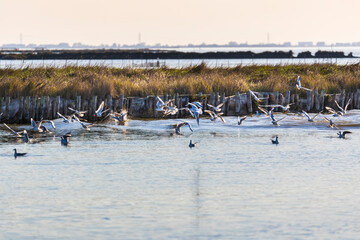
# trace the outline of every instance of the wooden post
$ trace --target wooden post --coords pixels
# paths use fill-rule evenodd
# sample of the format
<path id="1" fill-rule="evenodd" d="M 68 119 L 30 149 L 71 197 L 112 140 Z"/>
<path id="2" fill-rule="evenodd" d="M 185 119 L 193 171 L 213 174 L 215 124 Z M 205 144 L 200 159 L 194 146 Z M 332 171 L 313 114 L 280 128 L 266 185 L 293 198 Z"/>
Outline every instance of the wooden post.
<path id="1" fill-rule="evenodd" d="M 317 89 L 315 89 L 314 92 L 315 104 L 315 108 L 318 113 L 320 110 L 320 103 L 319 94 Z"/>
<path id="2" fill-rule="evenodd" d="M 215 104 L 214 102 L 215 105 L 213 106 L 217 106 L 219 103 L 219 93 L 217 92 L 215 92 Z"/>
<path id="3" fill-rule="evenodd" d="M 215 104 L 215 94 L 213 91 L 210 95 L 210 104 L 214 106 Z"/>
<path id="4" fill-rule="evenodd" d="M 63 99 L 63 113 L 66 115 L 68 115 L 68 100 L 67 99 Z"/>
<path id="5" fill-rule="evenodd" d="M 311 107 L 312 99 L 312 91 L 310 90 L 311 91 L 307 91 L 307 111 L 310 112 L 311 110 L 312 105 Z"/>
<path id="6" fill-rule="evenodd" d="M 40 98 L 36 97 L 35 98 L 35 113 L 34 115 L 36 120 L 40 120 Z"/>
<path id="7" fill-rule="evenodd" d="M 290 104 L 290 98 L 291 94 L 290 91 L 286 91 L 285 94 L 285 105 Z"/>
<path id="8" fill-rule="evenodd" d="M 6 103 L 5 101 L 6 106 L 5 115 L 8 122 L 10 119 L 10 111 L 9 106 L 11 103 L 11 99 L 10 97 L 6 97 Z"/>
<path id="9" fill-rule="evenodd" d="M 30 120 L 30 115 L 31 109 L 30 111 L 31 105 L 31 98 L 32 97 L 28 96 L 26 98 L 26 106 L 25 104 L 26 108 L 26 116 L 25 120 L 28 121 Z"/>
<path id="10" fill-rule="evenodd" d="M 111 112 L 113 109 L 112 96 L 110 95 L 108 95 L 107 98 L 107 106 L 110 110 Z"/>
<path id="11" fill-rule="evenodd" d="M 18 123 L 22 123 L 23 115 L 23 109 L 24 97 L 22 96 L 18 98 L 19 102 L 19 106 L 18 117 L 17 121 Z"/>
<path id="12" fill-rule="evenodd" d="M 340 97 L 340 102 L 339 104 L 343 109 L 345 105 L 345 100 L 346 96 L 345 93 L 345 89 L 342 89 Z"/>
<path id="13" fill-rule="evenodd" d="M 325 105 L 323 104 L 325 104 L 324 100 L 325 102 L 325 91 L 323 90 L 321 90 L 320 95 L 320 111 L 323 111 L 325 107 Z"/>
<path id="14" fill-rule="evenodd" d="M 77 96 L 76 98 L 75 109 L 79 111 L 81 110 L 81 96 Z"/>
<path id="15" fill-rule="evenodd" d="M 275 105 L 278 105 L 279 103 L 279 92 L 277 91 L 274 92 L 275 100 Z M 278 111 L 278 107 L 277 107 L 273 110 Z"/>
<path id="16" fill-rule="evenodd" d="M 240 112 L 241 105 L 240 98 L 240 94 L 241 93 L 237 92 L 235 94 L 235 113 L 239 114 Z"/>
<path id="17" fill-rule="evenodd" d="M 61 104 L 61 100 L 60 96 L 57 96 L 56 99 L 56 112 L 60 112 Z M 54 117 L 55 119 L 56 114 Z"/>
<path id="18" fill-rule="evenodd" d="M 252 114 L 253 110 L 252 109 L 252 99 L 250 91 L 247 91 L 246 93 L 247 101 L 247 105 L 248 113 L 251 114 Z"/>
<path id="19" fill-rule="evenodd" d="M 176 93 L 174 95 L 174 105 L 178 107 L 176 108 L 181 108 L 179 99 L 179 95 L 180 94 Z M 177 118 L 180 114 L 180 113 L 179 110 L 176 114 Z"/>
<path id="20" fill-rule="evenodd" d="M 224 113 L 225 108 L 224 104 L 225 106 L 225 95 L 224 91 L 221 95 L 219 104 L 224 103 L 222 107 L 221 108 Z M 224 115 L 226 115 L 225 112 Z"/>
<path id="21" fill-rule="evenodd" d="M 47 119 L 51 119 L 52 115 L 51 106 L 51 101 L 49 96 L 47 96 L 45 97 L 46 107 Z"/>
<path id="22" fill-rule="evenodd" d="M 120 95 L 119 104 L 119 108 L 122 109 L 123 109 L 123 107 L 124 95 L 122 94 Z M 156 99 L 155 100 L 156 102 Z"/>

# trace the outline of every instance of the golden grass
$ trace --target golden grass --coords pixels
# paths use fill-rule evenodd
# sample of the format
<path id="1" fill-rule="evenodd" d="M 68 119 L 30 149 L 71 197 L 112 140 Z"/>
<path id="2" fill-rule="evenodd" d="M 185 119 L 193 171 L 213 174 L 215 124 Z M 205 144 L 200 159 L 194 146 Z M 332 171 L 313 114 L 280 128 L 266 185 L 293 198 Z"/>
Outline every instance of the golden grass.
<path id="1" fill-rule="evenodd" d="M 207 94 L 214 92 L 223 92 L 227 95 L 234 95 L 237 91 L 242 92 L 248 90 L 270 92 L 276 91 L 283 92 L 287 90 L 295 91 L 296 78 L 300 74 L 303 87 L 324 90 L 328 93 L 340 92 L 342 88 L 348 91 L 356 91 L 360 86 L 360 64 L 340 66 L 332 64 L 324 64 L 273 66 L 239 66 L 231 68 L 208 68 L 204 63 L 196 66 L 178 69 L 163 68 L 155 69 L 111 68 L 105 66 L 85 67 L 70 66 L 62 68 L 49 67 L 41 68 L 9 69 L 0 69 L 0 96 L 9 96 L 13 97 L 24 96 L 58 96 L 70 98 L 80 95 L 84 97 L 96 96 L 103 97 L 109 94 L 116 98 L 121 94 L 128 96 L 140 96 L 170 94 L 174 93 L 194 95 L 200 92 Z"/>

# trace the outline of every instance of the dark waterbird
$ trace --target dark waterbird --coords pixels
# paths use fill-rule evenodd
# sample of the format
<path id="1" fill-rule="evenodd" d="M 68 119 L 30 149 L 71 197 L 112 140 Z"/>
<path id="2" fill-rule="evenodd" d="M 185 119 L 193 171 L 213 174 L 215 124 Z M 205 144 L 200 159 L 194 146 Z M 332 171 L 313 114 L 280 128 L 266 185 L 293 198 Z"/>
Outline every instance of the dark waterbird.
<path id="1" fill-rule="evenodd" d="M 24 156 L 28 153 L 18 153 L 16 149 L 12 149 L 14 150 L 14 154 L 15 160 L 17 157 Z"/>
<path id="2" fill-rule="evenodd" d="M 71 134 L 71 132 L 69 132 L 67 133 L 61 137 L 61 145 L 66 146 L 68 145 L 70 140 Z"/>
<path id="3" fill-rule="evenodd" d="M 192 140 L 190 140 L 189 147 L 190 149 L 194 147 L 196 147 L 197 143 L 192 143 Z"/>
<path id="4" fill-rule="evenodd" d="M 345 135 L 348 134 L 353 133 L 350 131 L 344 131 L 342 132 L 340 131 L 336 134 L 338 134 L 339 138 L 341 138 L 345 139 Z"/>
<path id="5" fill-rule="evenodd" d="M 278 137 L 277 135 L 275 140 L 271 139 L 272 143 L 273 144 L 277 144 L 275 145 L 279 144 Z"/>

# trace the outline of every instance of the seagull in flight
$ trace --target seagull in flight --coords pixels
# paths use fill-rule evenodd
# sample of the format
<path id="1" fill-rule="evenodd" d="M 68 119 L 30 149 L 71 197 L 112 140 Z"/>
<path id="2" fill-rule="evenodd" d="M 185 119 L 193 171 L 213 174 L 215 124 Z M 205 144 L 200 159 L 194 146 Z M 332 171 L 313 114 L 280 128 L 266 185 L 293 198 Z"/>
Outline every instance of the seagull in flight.
<path id="1" fill-rule="evenodd" d="M 342 114 L 340 115 L 345 115 L 347 111 L 347 109 L 350 103 L 351 99 L 352 98 L 350 98 L 347 103 L 344 109 L 340 106 L 336 100 L 335 101 L 335 102 L 337 106 L 340 110 L 340 111 Z"/>
<path id="2" fill-rule="evenodd" d="M 76 114 L 80 117 L 84 117 L 84 114 L 88 111 L 79 111 L 70 107 L 68 107 L 68 109 L 74 112 L 76 113 L 74 114 Z"/>
<path id="3" fill-rule="evenodd" d="M 69 116 L 66 117 L 61 114 L 58 112 L 57 111 L 57 115 L 61 118 L 62 118 L 64 123 L 68 123 L 72 122 L 73 115 L 74 116 L 76 115 L 74 114 L 73 114 Z"/>
<path id="4" fill-rule="evenodd" d="M 339 111 L 335 111 L 333 108 L 325 106 L 326 110 L 330 112 L 332 115 L 333 113 L 333 117 L 341 117 L 343 114 L 343 112 Z"/>
<path id="5" fill-rule="evenodd" d="M 110 110 L 111 109 L 108 109 L 104 111 L 104 103 L 105 105 L 104 101 L 102 101 L 98 108 L 95 112 L 95 114 L 97 117 L 101 117 L 103 113 L 104 113 Z"/>
<path id="6" fill-rule="evenodd" d="M 284 106 L 279 104 L 273 105 L 262 105 L 259 107 L 270 107 L 272 108 L 271 111 L 276 107 L 282 108 L 282 109 L 286 114 L 290 108 L 291 105 L 295 103 L 291 103 L 289 104 L 288 104 Z M 258 108 L 262 111 L 263 110 L 265 109 L 263 109 L 261 110 L 262 109 Z"/>
<path id="7" fill-rule="evenodd" d="M 22 137 L 23 132 L 16 132 L 12 129 L 5 123 L 2 124 L 7 128 L 18 138 L 22 138 L 23 136 Z"/>
<path id="8" fill-rule="evenodd" d="M 310 91 L 312 90 L 301 86 L 300 77 L 301 76 L 298 76 L 297 81 L 296 87 L 298 90 L 303 89 L 309 91 Z"/>
<path id="9" fill-rule="evenodd" d="M 83 128 L 89 131 L 90 129 L 88 126 L 83 123 L 74 115 L 75 120 L 80 123 Z"/>
<path id="10" fill-rule="evenodd" d="M 255 100 L 259 102 L 264 99 L 268 99 L 266 98 L 261 98 L 257 97 L 255 93 L 249 89 L 250 90 L 248 90 L 251 95 L 253 96 Z"/>
<path id="11" fill-rule="evenodd" d="M 269 113 L 270 115 L 271 121 L 272 119 L 272 124 L 276 126 L 281 126 L 277 123 L 282 120 L 287 116 L 284 116 L 284 117 L 277 120 L 275 118 L 273 114 L 273 113 L 272 109 Z"/>
<path id="12" fill-rule="evenodd" d="M 42 120 L 36 123 L 33 118 L 30 119 L 31 123 L 32 129 L 30 130 L 35 131 L 42 133 L 43 131 L 42 127 L 41 129 Z"/>
<path id="13" fill-rule="evenodd" d="M 307 117 L 309 122 L 314 122 L 314 120 L 321 112 L 318 113 L 312 117 L 310 117 L 308 113 L 303 110 L 302 109 L 302 113 Z"/>
<path id="14" fill-rule="evenodd" d="M 338 129 L 339 131 L 340 129 L 340 128 L 336 126 L 334 122 L 332 120 L 325 117 L 323 118 L 329 122 L 329 127 Z"/>
<path id="15" fill-rule="evenodd" d="M 225 119 L 220 115 L 223 115 L 223 113 L 218 113 L 208 110 L 206 110 L 204 111 L 210 115 L 210 120 L 212 121 L 216 121 L 219 117 L 221 120 L 221 121 L 225 123 L 226 122 Z"/>
<path id="16" fill-rule="evenodd" d="M 181 127 L 185 125 L 186 126 L 188 126 L 192 133 L 193 131 L 193 130 L 189 122 L 179 122 L 178 124 L 177 122 L 176 130 L 176 134 L 180 135 L 182 134 L 181 131 Z"/>
<path id="17" fill-rule="evenodd" d="M 242 119 L 239 115 L 237 119 L 238 120 L 238 122 L 237 120 L 238 125 L 242 125 L 243 121 L 248 117 L 246 116 L 245 115 Z"/>
<path id="18" fill-rule="evenodd" d="M 223 106 L 224 102 L 222 103 L 218 104 L 220 105 L 214 106 L 210 104 L 207 104 L 209 107 L 211 111 L 216 112 L 221 112 L 222 111 L 221 107 Z"/>

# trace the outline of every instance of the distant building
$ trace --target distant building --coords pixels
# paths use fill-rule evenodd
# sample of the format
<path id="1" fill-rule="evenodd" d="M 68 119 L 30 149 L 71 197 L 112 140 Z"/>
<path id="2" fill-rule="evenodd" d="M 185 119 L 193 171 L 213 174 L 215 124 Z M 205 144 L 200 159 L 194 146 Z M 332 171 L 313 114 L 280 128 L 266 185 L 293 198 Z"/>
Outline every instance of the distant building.
<path id="1" fill-rule="evenodd" d="M 322 47 L 326 46 L 325 42 L 317 42 L 316 45 L 318 47 Z"/>
<path id="2" fill-rule="evenodd" d="M 313 46 L 313 42 L 298 42 L 298 46 L 301 47 L 312 47 Z"/>
<path id="3" fill-rule="evenodd" d="M 285 42 L 281 45 L 285 47 L 290 47 L 291 46 L 291 42 Z"/>

